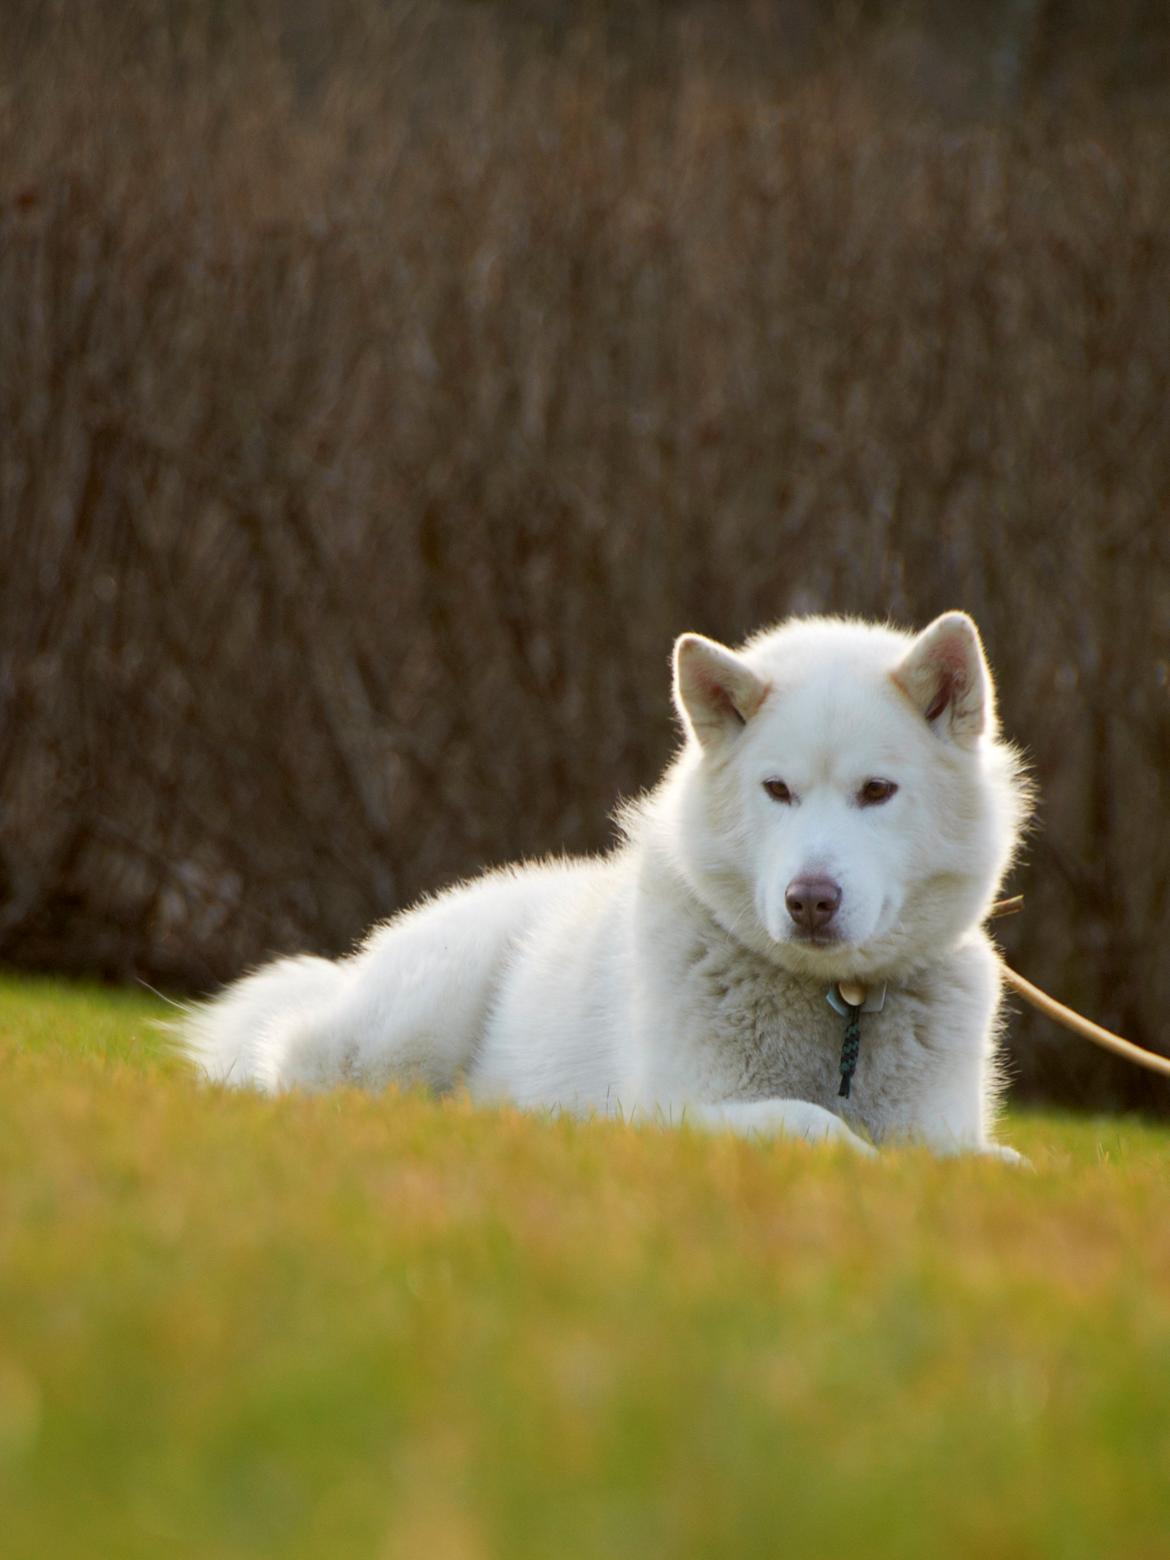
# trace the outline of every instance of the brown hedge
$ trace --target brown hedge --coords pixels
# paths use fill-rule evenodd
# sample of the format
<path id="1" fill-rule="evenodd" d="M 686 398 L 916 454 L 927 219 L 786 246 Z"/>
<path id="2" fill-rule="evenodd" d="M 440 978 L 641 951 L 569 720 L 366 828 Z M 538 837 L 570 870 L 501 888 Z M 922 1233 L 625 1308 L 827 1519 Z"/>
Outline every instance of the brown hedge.
<path id="1" fill-rule="evenodd" d="M 1003 935 L 1022 970 L 1146 1046 L 1166 1035 L 1170 739 L 1170 134 L 1156 104 L 1039 101 L 962 116 L 895 95 L 878 65 L 714 60 L 684 15 L 648 72 L 599 34 L 533 40 L 486 9 L 433 5 L 368 12 L 358 40 L 314 74 L 263 24 L 227 49 L 187 23 L 160 43 L 134 8 L 130 32 L 76 39 L 31 27 L 8 47 L 0 201 L 0 958 L 206 985 L 279 948 L 343 949 L 373 918 L 488 861 L 605 844 L 612 803 L 653 780 L 672 745 L 666 663 L 673 634 L 693 627 L 730 639 L 792 611 L 837 610 L 917 622 L 956 604 L 976 614 L 997 667 L 1007 728 L 1028 750 L 1044 802 L 1017 882 L 1028 909 Z M 1160 1091 L 1029 1019 L 1014 1026 L 1020 1086 L 1056 1098 L 1157 1106 Z"/>

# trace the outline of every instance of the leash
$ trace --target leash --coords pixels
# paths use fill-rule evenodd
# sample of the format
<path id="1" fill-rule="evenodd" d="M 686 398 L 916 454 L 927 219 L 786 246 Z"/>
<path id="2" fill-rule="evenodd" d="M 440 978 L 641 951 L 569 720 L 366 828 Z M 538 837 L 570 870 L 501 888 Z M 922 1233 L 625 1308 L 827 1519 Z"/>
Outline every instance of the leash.
<path id="1" fill-rule="evenodd" d="M 1050 996 L 1020 975 L 1001 959 L 1001 970 L 1006 983 L 1028 1002 L 1052 1020 L 1084 1038 L 1142 1067 L 1166 1077 L 1170 1077 L 1170 1058 L 1147 1050 L 1098 1025 Z"/>
<path id="2" fill-rule="evenodd" d="M 1021 997 L 1050 1019 L 1091 1042 L 1141 1067 L 1170 1078 L 1170 1057 L 1147 1050 L 1102 1027 L 1058 1001 L 1020 975 L 1001 958 L 1000 966 L 1004 982 Z M 839 1098 L 849 1098 L 860 1051 L 860 1021 L 862 1013 L 882 1010 L 886 994 L 885 983 L 871 991 L 863 982 L 845 980 L 830 986 L 827 1001 L 846 1021 L 840 1061 Z M 1018 912 L 1024 904 L 1021 895 L 995 902 L 988 913 L 991 919 Z"/>
<path id="3" fill-rule="evenodd" d="M 1095 1044 L 1125 1058 L 1136 1065 L 1170 1078 L 1170 1058 L 1143 1048 L 1104 1028 L 1058 1001 L 1020 975 L 1001 958 L 1000 963 L 1003 977 L 1007 985 L 1048 1018 Z M 1023 908 L 1023 895 L 1016 896 L 993 903 L 988 917 L 994 919 L 1016 913 Z"/>

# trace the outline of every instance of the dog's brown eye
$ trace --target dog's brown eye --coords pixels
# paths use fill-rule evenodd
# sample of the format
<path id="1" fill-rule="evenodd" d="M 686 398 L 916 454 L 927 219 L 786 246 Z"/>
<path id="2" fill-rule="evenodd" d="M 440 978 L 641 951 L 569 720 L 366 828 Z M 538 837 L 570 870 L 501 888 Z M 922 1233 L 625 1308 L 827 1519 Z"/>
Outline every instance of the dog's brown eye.
<path id="1" fill-rule="evenodd" d="M 861 806 L 873 806 L 880 805 L 888 801 L 898 791 L 898 786 L 893 782 L 881 779 L 870 779 L 862 787 L 858 794 L 858 801 Z"/>
<path id="2" fill-rule="evenodd" d="M 764 781 L 764 789 L 773 800 L 785 804 L 791 804 L 793 800 L 792 794 L 788 786 L 784 781 L 777 779 Z"/>

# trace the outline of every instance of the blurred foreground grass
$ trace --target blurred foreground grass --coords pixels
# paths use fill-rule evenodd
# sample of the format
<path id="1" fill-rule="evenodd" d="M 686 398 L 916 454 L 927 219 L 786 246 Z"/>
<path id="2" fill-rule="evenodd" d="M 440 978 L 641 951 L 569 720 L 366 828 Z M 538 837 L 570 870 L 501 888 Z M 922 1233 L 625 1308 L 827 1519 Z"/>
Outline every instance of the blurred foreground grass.
<path id="1" fill-rule="evenodd" d="M 1170 1133 L 1128 1121 L 1017 1116 L 1006 1135 L 1032 1156 L 1036 1173 L 902 1152 L 872 1164 L 798 1145 L 760 1146 L 677 1131 L 551 1120 L 410 1096 L 264 1099 L 197 1088 L 149 1028 L 161 1005 L 148 997 L 6 977 L 0 981 L 0 1489 L 5 1555 L 586 1556 L 753 1555 L 1156 1557 L 1170 1552 Z"/>

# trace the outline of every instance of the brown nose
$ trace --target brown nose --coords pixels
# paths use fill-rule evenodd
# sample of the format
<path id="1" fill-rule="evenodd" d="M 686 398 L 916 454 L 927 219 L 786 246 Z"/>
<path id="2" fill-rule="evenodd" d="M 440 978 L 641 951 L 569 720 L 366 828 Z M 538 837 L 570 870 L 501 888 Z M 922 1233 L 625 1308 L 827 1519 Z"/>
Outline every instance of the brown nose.
<path id="1" fill-rule="evenodd" d="M 785 901 L 788 912 L 793 922 L 805 932 L 815 932 L 830 924 L 836 915 L 843 895 L 840 886 L 832 880 L 821 877 L 792 879 L 786 890 Z"/>

